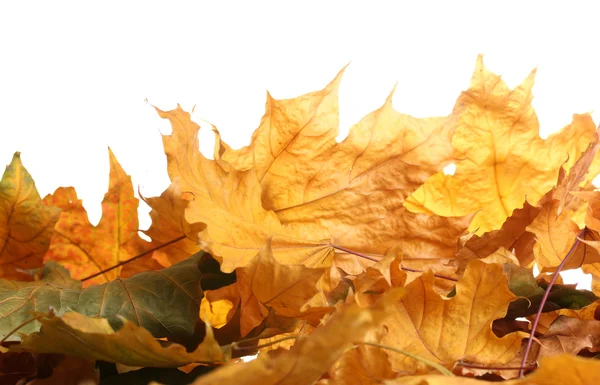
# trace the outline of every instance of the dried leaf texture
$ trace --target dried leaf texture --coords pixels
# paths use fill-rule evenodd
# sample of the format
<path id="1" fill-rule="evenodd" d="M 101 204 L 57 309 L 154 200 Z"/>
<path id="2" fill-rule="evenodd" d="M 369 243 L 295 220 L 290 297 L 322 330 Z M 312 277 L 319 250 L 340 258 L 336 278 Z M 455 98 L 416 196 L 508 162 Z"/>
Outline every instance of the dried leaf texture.
<path id="1" fill-rule="evenodd" d="M 456 296 L 446 300 L 433 289 L 433 277 L 431 273 L 425 274 L 406 286 L 407 294 L 396 306 L 396 311 L 390 319 L 385 322 L 389 332 L 382 340 L 382 344 L 402 349 L 426 359 L 440 363 L 450 368 L 459 360 L 473 361 L 480 364 L 495 363 L 505 363 L 518 353 L 522 340 L 527 335 L 519 332 L 512 333 L 500 338 L 493 334 L 491 325 L 493 320 L 504 317 L 510 302 L 517 298 L 510 292 L 500 264 L 489 264 L 479 261 L 470 261 L 463 277 L 456 285 Z M 411 373 L 429 370 L 413 359 L 402 355 L 389 355 L 394 370 Z"/>
<path id="2" fill-rule="evenodd" d="M 33 179 L 21 162 L 20 153 L 16 152 L 6 169 L 0 181 L 0 278 L 11 279 L 32 279 L 23 271 L 38 268 L 43 265 L 43 258 L 50 245 L 53 229 L 60 216 L 60 208 L 44 205 L 35 186 Z"/>
<path id="3" fill-rule="evenodd" d="M 457 101 L 453 114 L 458 121 L 452 141 L 456 163 L 456 172 L 452 176 L 439 173 L 432 177 L 408 199 L 406 205 L 411 211 L 429 213 L 446 216 L 459 216 L 478 211 L 469 229 L 480 235 L 489 231 L 499 229 L 514 210 L 522 207 L 525 200 L 534 205 L 555 186 L 559 169 L 564 162 L 567 171 L 596 138 L 596 126 L 589 115 L 574 115 L 572 123 L 561 131 L 544 141 L 539 136 L 539 124 L 531 103 L 535 69 L 515 90 L 510 90 L 501 78 L 486 69 L 480 55 L 469 89 L 463 92 Z"/>
<path id="4" fill-rule="evenodd" d="M 131 179 L 124 171 L 109 148 L 110 167 L 109 188 L 102 203 L 102 216 L 98 225 L 94 226 L 90 224 L 86 212 L 76 194 L 73 188 L 58 188 L 55 193 L 44 198 L 45 204 L 54 205 L 63 209 L 59 220 L 56 225 L 50 248 L 44 258 L 45 261 L 54 260 L 68 268 L 74 278 L 82 279 L 105 270 L 138 255 L 147 250 L 148 246 L 138 235 L 139 224 L 137 215 L 138 199 L 134 197 Z M 85 285 L 104 282 L 113 280 L 120 276 L 120 268 L 104 272 L 94 279 L 86 281 Z"/>
<path id="5" fill-rule="evenodd" d="M 325 89 L 296 98 L 280 101 L 269 97 L 265 116 L 253 139 L 252 147 L 233 152 L 224 145 L 220 160 L 207 160 L 198 150 L 197 126 L 181 108 L 167 112 L 158 110 L 160 116 L 171 121 L 174 133 L 163 136 L 171 180 L 179 185 L 190 201 L 185 213 L 187 222 L 207 224 L 200 237 L 207 250 L 222 260 L 223 271 L 229 271 L 245 265 L 271 236 L 274 255 L 282 263 L 302 263 L 310 267 L 330 266 L 336 245 L 357 252 L 382 256 L 392 248 L 399 248 L 405 256 L 405 263 L 416 268 L 437 264 L 439 259 L 454 258 L 457 237 L 468 227 L 472 215 L 451 218 L 411 213 L 403 207 L 404 199 L 430 176 L 444 167 L 452 154 L 449 141 L 455 126 L 454 117 L 418 119 L 396 112 L 389 97 L 381 108 L 367 116 L 352 128 L 347 139 L 341 143 L 336 143 L 338 110 L 337 93 L 341 73 Z M 349 273 L 358 274 L 364 269 L 355 256 L 349 256 L 338 247 L 336 265 Z"/>
<path id="6" fill-rule="evenodd" d="M 107 318 L 113 327 L 118 329 L 122 324 L 121 316 L 137 325 L 144 327 L 156 337 L 186 338 L 192 335 L 197 321 L 202 294 L 201 283 L 202 273 L 198 266 L 203 253 L 198 254 L 167 269 L 141 273 L 126 279 L 119 279 L 99 285 L 93 285 L 81 290 L 81 282 L 72 279 L 64 268 L 52 262 L 45 266 L 41 280 L 33 282 L 24 282 L 0 280 L 0 300 L 2 304 L 0 315 L 0 337 L 3 337 L 14 328 L 30 319 L 35 312 L 47 313 L 51 308 L 61 315 L 70 309 L 88 316 L 97 316 Z M 40 324 L 35 322 L 26 325 L 18 331 L 26 334 L 39 330 Z"/>

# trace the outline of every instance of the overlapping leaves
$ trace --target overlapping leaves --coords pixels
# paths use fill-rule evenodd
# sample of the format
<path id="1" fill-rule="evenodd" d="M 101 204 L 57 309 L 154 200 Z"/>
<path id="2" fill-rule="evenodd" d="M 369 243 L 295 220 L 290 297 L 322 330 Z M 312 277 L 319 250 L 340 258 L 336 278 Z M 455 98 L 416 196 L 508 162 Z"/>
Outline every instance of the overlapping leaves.
<path id="1" fill-rule="evenodd" d="M 338 90 L 343 70 L 322 90 L 282 101 L 268 95 L 265 114 L 248 147 L 234 150 L 221 140 L 217 128 L 213 160 L 199 152 L 198 126 L 182 108 L 157 112 L 172 123 L 173 133 L 162 137 L 172 183 L 160 197 L 144 199 L 152 209 L 148 243 L 138 236 L 137 204 L 130 179 L 109 151 L 111 171 L 100 224 L 92 226 L 74 188 L 60 188 L 42 201 L 17 152 L 0 183 L 0 279 L 0 334 L 13 341 L 11 349 L 33 353 L 31 357 L 55 353 L 77 356 L 81 377 L 96 381 L 89 365 L 94 359 L 132 366 L 169 367 L 230 364 L 198 379 L 196 383 L 300 384 L 461 383 L 471 380 L 440 377 L 437 372 L 511 379 L 525 351 L 532 362 L 540 358 L 540 368 L 524 380 L 543 384 L 595 382 L 595 362 L 574 355 L 591 356 L 600 349 L 597 291 L 600 274 L 600 199 L 590 182 L 600 168 L 598 133 L 589 115 L 574 115 L 572 123 L 546 140 L 539 138 L 537 118 L 531 104 L 534 72 L 513 91 L 479 59 L 469 88 L 460 95 L 450 116 L 417 119 L 394 110 L 391 94 L 380 108 L 361 119 L 338 144 Z M 560 268 L 582 268 L 594 276 L 595 294 L 557 283 L 547 295 L 535 340 L 540 344 L 529 353 L 523 341 L 531 329 L 514 318 L 534 315 L 542 304 L 549 278 L 544 274 Z M 232 363 L 231 358 L 260 350 L 259 360 L 246 364 Z M 61 363 L 50 367 L 56 379 L 68 377 Z M 1 350 L 0 366 L 16 355 Z M 530 269 L 535 262 L 544 273 L 535 279 Z M 27 369 L 28 376 L 38 376 L 41 363 Z M 441 170 L 453 162 L 457 168 L 453 176 Z M 569 365 L 568 370 L 553 371 L 552 365 Z M 197 319 L 216 322 L 214 329 Z"/>

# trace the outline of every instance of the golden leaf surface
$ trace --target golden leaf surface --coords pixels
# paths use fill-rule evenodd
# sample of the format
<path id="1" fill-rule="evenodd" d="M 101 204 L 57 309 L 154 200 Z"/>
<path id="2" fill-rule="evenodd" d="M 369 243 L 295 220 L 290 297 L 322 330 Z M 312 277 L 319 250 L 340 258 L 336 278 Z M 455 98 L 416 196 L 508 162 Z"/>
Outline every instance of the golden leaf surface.
<path id="1" fill-rule="evenodd" d="M 259 252 L 245 267 L 236 269 L 236 283 L 213 291 L 207 291 L 205 295 L 210 303 L 226 300 L 235 305 L 224 309 L 229 315 L 224 318 L 230 319 L 238 304 L 240 304 L 241 317 L 240 321 L 241 335 L 245 336 L 268 316 L 268 308 L 272 308 L 280 315 L 287 317 L 298 317 L 302 315 L 301 308 L 318 292 L 317 284 L 325 269 L 315 269 L 306 267 L 302 265 L 282 265 L 273 256 L 270 239 Z"/>
<path id="2" fill-rule="evenodd" d="M 0 278 L 11 279 L 32 279 L 25 272 L 19 271 L 40 268 L 43 264 L 43 258 L 50 245 L 53 229 L 60 216 L 60 209 L 43 203 L 31 176 L 22 164 L 19 151 L 13 155 L 11 163 L 7 166 L 0 182 Z"/>
<path id="3" fill-rule="evenodd" d="M 217 369 L 197 379 L 192 385 L 218 384 L 223 385 L 271 385 L 306 385 L 315 383 L 338 359 L 356 341 L 361 341 L 369 331 L 378 327 L 392 309 L 393 304 L 403 293 L 403 289 L 396 289 L 395 291 L 386 293 L 381 299 L 376 306 L 370 309 L 364 309 L 355 304 L 351 304 L 335 314 L 331 318 L 324 326 L 318 328 L 308 336 L 297 340 L 290 351 L 279 351 L 274 354 L 262 354 L 255 360 L 247 363 L 225 366 Z"/>
<path id="4" fill-rule="evenodd" d="M 274 255 L 280 262 L 293 264 L 302 263 L 310 267 L 329 266 L 336 252 L 336 266 L 356 275 L 364 268 L 355 256 L 346 254 L 345 249 L 382 257 L 391 247 L 402 250 L 405 264 L 420 268 L 426 263 L 435 264 L 441 259 L 453 259 L 455 251 L 456 238 L 464 232 L 470 221 L 471 215 L 452 218 L 410 213 L 403 205 L 404 200 L 433 174 L 441 170 L 452 156 L 450 140 L 455 124 L 454 117 L 417 119 L 393 110 L 391 94 L 380 109 L 368 115 L 351 128 L 349 136 L 340 144 L 335 141 L 338 131 L 337 92 L 342 73 L 322 90 L 287 100 L 268 98 L 265 116 L 253 137 L 251 147 L 232 152 L 225 144 L 217 144 L 219 160 L 208 160 L 198 150 L 198 127 L 181 108 L 171 111 L 157 110 L 161 117 L 169 119 L 174 133 L 162 136 L 171 180 L 179 184 L 190 201 L 185 215 L 188 223 L 201 222 L 208 226 L 199 235 L 207 250 L 222 260 L 222 269 L 227 272 L 246 264 L 271 236 Z"/>
<path id="5" fill-rule="evenodd" d="M 458 99 L 453 113 L 458 121 L 452 141 L 456 167 L 454 175 L 437 174 L 432 177 L 406 200 L 405 206 L 414 212 L 429 213 L 446 216 L 459 216 L 478 211 L 469 228 L 479 235 L 489 231 L 499 229 L 515 209 L 523 207 L 524 198 L 534 205 L 555 186 L 558 171 L 563 163 L 567 171 L 596 138 L 596 127 L 590 115 L 574 115 L 572 123 L 544 141 L 539 136 L 539 122 L 531 104 L 535 70 L 515 90 L 510 90 L 504 81 L 484 67 L 482 57 L 479 56 L 470 87 Z"/>
<path id="6" fill-rule="evenodd" d="M 157 247 L 168 243 L 185 236 L 186 237 L 153 253 L 154 254 L 161 253 L 167 260 L 159 264 L 163 267 L 167 267 L 180 261 L 200 251 L 200 246 L 198 245 L 197 234 L 201 231 L 203 226 L 191 225 L 185 221 L 184 214 L 188 201 L 181 198 L 181 192 L 176 184 L 172 184 L 162 193 L 160 197 L 142 198 L 151 208 L 150 216 L 152 220 L 152 224 L 148 230 L 142 231 L 152 239 L 151 247 Z M 193 234 L 194 238 L 190 239 L 186 234 Z M 154 256 L 154 260 L 160 260 L 160 257 Z M 130 263 L 123 270 L 127 270 Z M 136 266 L 140 269 L 144 266 Z"/>
<path id="7" fill-rule="evenodd" d="M 49 195 L 44 198 L 44 202 L 59 207 L 62 211 L 53 236 L 50 247 L 44 258 L 45 261 L 52 260 L 56 261 L 68 268 L 75 279 L 81 279 L 109 268 L 144 252 L 149 247 L 138 235 L 139 224 L 137 215 L 138 199 L 134 197 L 131 179 L 124 171 L 109 148 L 110 167 L 109 188 L 102 203 L 102 216 L 98 225 L 94 226 L 90 224 L 86 212 L 76 194 L 73 188 L 58 188 L 53 195 Z M 117 268 L 103 273 L 94 279 L 85 281 L 85 285 L 110 281 L 119 277 L 121 268 Z"/>
<path id="8" fill-rule="evenodd" d="M 88 359 L 115 362 L 130 366 L 171 367 L 178 367 L 194 362 L 222 362 L 224 358 L 223 352 L 214 338 L 210 326 L 204 341 L 193 351 L 188 353 L 184 346 L 173 344 L 163 346 L 145 329 L 125 320 L 122 328 L 115 332 L 106 318 L 91 318 L 75 312 L 68 312 L 61 317 L 57 317 L 50 313 L 39 320 L 42 324 L 40 331 L 22 337 L 22 342 L 14 347 L 14 351 L 31 351 L 39 353 L 61 353 Z"/>
<path id="9" fill-rule="evenodd" d="M 501 265 L 474 260 L 469 263 L 463 276 L 456 285 L 456 295 L 449 299 L 445 299 L 433 289 L 433 275 L 427 272 L 406 286 L 407 293 L 396 306 L 396 312 L 385 323 L 390 333 L 382 338 L 382 344 L 396 347 L 451 368 L 459 360 L 466 360 L 481 364 L 492 363 L 496 364 L 508 362 L 519 351 L 521 340 L 526 334 L 518 332 L 509 334 L 501 338 L 497 337 L 492 331 L 491 325 L 494 320 L 504 317 L 510 303 L 517 298 L 508 288 L 506 276 L 502 272 Z M 425 367 L 411 358 L 399 355 L 389 355 L 394 370 L 412 373 L 424 371 Z"/>

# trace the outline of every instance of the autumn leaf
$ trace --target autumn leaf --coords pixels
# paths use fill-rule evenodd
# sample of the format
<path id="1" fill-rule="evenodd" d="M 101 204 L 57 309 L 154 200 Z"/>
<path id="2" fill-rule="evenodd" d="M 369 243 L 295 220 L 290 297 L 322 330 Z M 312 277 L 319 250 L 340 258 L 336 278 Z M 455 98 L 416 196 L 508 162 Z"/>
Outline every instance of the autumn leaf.
<path id="1" fill-rule="evenodd" d="M 55 368 L 63 361 L 62 355 L 39 355 L 23 352 L 19 353 L 13 352 L 4 352 L 0 354 L 0 384 L 16 384 L 27 379 L 40 378 L 44 378 L 50 376 Z"/>
<path id="2" fill-rule="evenodd" d="M 333 315 L 327 324 L 317 329 L 308 336 L 297 341 L 290 351 L 284 351 L 274 355 L 264 354 L 251 362 L 221 367 L 195 381 L 193 385 L 215 384 L 228 385 L 265 384 L 276 384 L 280 385 L 293 384 L 312 384 L 321 377 L 342 354 L 357 341 L 361 341 L 369 330 L 377 328 L 388 314 L 392 305 L 403 292 L 401 288 L 385 294 L 376 306 L 370 309 L 364 309 L 355 304 L 349 305 L 341 311 Z"/>
<path id="3" fill-rule="evenodd" d="M 566 384 L 575 385 L 589 385 L 598 383 L 600 380 L 600 362 L 593 359 L 588 359 L 567 354 L 563 354 L 556 356 L 543 358 L 540 362 L 540 367 L 536 371 L 522 379 L 518 379 L 504 382 L 502 383 L 506 385 L 562 385 Z M 414 376 L 400 377 L 384 383 L 388 385 L 468 385 L 497 384 L 497 381 L 483 381 L 479 379 L 475 379 L 462 377 L 450 377 L 438 375 L 424 375 L 420 376 Z"/>
<path id="4" fill-rule="evenodd" d="M 96 369 L 96 363 L 93 361 L 70 356 L 65 356 L 61 362 L 53 370 L 51 376 L 44 378 L 36 378 L 26 383 L 26 385 L 44 385 L 67 384 L 87 384 L 91 385 L 100 383 L 100 374 Z"/>
<path id="5" fill-rule="evenodd" d="M 183 260 L 201 250 L 198 243 L 197 234 L 201 231 L 203 226 L 189 224 L 185 221 L 184 212 L 189 202 L 181 198 L 181 190 L 173 183 L 162 193 L 160 197 L 142 198 L 151 208 L 150 216 L 152 220 L 152 224 L 148 230 L 142 232 L 152 239 L 150 248 L 161 247 L 137 264 L 126 264 L 123 268 L 126 277 L 134 273 L 133 269 L 142 271 L 154 267 L 150 259 L 154 260 L 160 267 L 167 267 Z M 193 239 L 188 238 L 190 234 L 194 235 Z M 174 239 L 179 241 L 170 244 Z"/>
<path id="6" fill-rule="evenodd" d="M 334 363 L 330 369 L 317 384 L 320 385 L 334 385 L 338 384 L 361 385 L 373 385 L 380 384 L 386 379 L 393 379 L 399 374 L 393 370 L 390 363 L 387 352 L 380 348 L 363 344 L 357 346 L 348 350 Z M 370 330 L 364 338 L 365 341 L 374 342 L 379 342 L 381 338 L 385 333 L 384 328 Z"/>
<path id="7" fill-rule="evenodd" d="M 531 104 L 535 70 L 515 90 L 510 90 L 504 81 L 484 67 L 482 57 L 479 56 L 469 89 L 460 95 L 453 113 L 458 121 L 452 141 L 456 167 L 455 175 L 446 175 L 440 172 L 433 176 L 407 199 L 405 205 L 410 211 L 457 217 L 478 211 L 468 229 L 480 235 L 489 231 L 499 229 L 514 210 L 522 207 L 525 199 L 534 206 L 555 185 L 559 170 L 563 164 L 567 171 L 596 138 L 596 127 L 590 115 L 574 115 L 572 123 L 546 140 L 540 139 L 538 120 Z"/>
<path id="8" fill-rule="evenodd" d="M 267 240 L 266 244 L 252 260 L 245 267 L 236 269 L 236 282 L 233 287 L 227 286 L 214 291 L 208 291 L 205 296 L 211 304 L 223 300 L 229 300 L 233 305 L 227 310 L 229 314 L 228 319 L 232 316 L 231 312 L 237 309 L 238 303 L 241 307 L 241 335 L 245 336 L 268 316 L 269 312 L 268 308 L 272 308 L 279 314 L 286 317 L 298 317 L 302 315 L 302 307 L 318 292 L 317 283 L 323 274 L 324 269 L 313 269 L 300 265 L 282 265 L 272 255 L 271 241 Z"/>
<path id="9" fill-rule="evenodd" d="M 99 285 L 92 285 L 82 290 L 80 282 L 70 278 L 67 271 L 53 262 L 49 262 L 44 269 L 42 281 L 26 282 L 0 280 L 0 301 L 2 308 L 0 319 L 0 337 L 4 337 L 8 332 L 32 318 L 35 312 L 48 312 L 51 308 L 60 316 L 70 309 L 91 317 L 106 317 L 114 328 L 122 326 L 122 317 L 146 329 L 156 337 L 184 338 L 192 335 L 197 321 L 200 301 L 202 294 L 201 283 L 202 271 L 197 267 L 204 253 L 201 252 L 167 269 L 143 272 L 127 279 L 119 279 Z M 39 330 L 40 325 L 37 321 L 20 328 L 19 332 L 27 334 Z"/>
<path id="10" fill-rule="evenodd" d="M 20 153 L 16 152 L 13 156 L 11 163 L 7 166 L 0 182 L 0 278 L 13 279 L 32 279 L 25 271 L 38 268 L 43 265 L 43 258 L 50 244 L 54 226 L 59 219 L 60 209 L 52 206 L 44 205 L 35 186 L 33 179 L 21 163 Z"/>
<path id="11" fill-rule="evenodd" d="M 74 278 L 81 279 L 96 273 L 103 272 L 97 278 L 85 282 L 86 285 L 114 280 L 120 275 L 120 268 L 103 271 L 146 251 L 148 246 L 138 235 L 139 224 L 137 215 L 138 199 L 134 197 L 131 179 L 123 170 L 109 148 L 110 167 L 109 188 L 102 203 L 102 216 L 98 225 L 94 226 L 90 224 L 85 211 L 73 188 L 58 188 L 53 195 L 45 197 L 44 202 L 61 208 L 62 212 L 55 229 L 50 248 L 44 258 L 45 262 L 53 259 L 69 269 Z"/>
<path id="12" fill-rule="evenodd" d="M 600 321 L 594 320 L 582 320 L 561 315 L 554 320 L 543 336 L 539 338 L 539 350 L 538 357 L 553 355 L 557 355 L 563 353 L 578 354 L 581 350 L 586 349 L 592 352 L 596 352 L 600 351 Z"/>
<path id="13" fill-rule="evenodd" d="M 87 359 L 121 363 L 129 366 L 178 367 L 194 362 L 218 362 L 224 360 L 223 352 L 213 337 L 212 332 L 208 333 L 204 341 L 192 352 L 188 353 L 184 346 L 177 344 L 162 346 L 152 335 L 149 331 L 126 320 L 120 329 L 115 332 L 106 318 L 91 318 L 75 312 L 69 312 L 60 317 L 55 316 L 51 313 L 40 319 L 42 326 L 39 332 L 23 336 L 21 343 L 12 348 L 16 351 L 27 351 L 39 353 L 61 353 Z"/>
<path id="14" fill-rule="evenodd" d="M 399 113 L 393 109 L 390 95 L 381 108 L 368 115 L 352 128 L 348 137 L 341 143 L 337 143 L 338 123 L 337 92 L 342 72 L 333 81 L 322 90 L 293 99 L 281 101 L 268 97 L 266 114 L 254 136 L 251 148 L 235 151 L 223 147 L 221 160 L 208 160 L 198 150 L 198 127 L 181 108 L 167 112 L 156 109 L 160 116 L 171 121 L 174 133 L 162 136 L 171 179 L 179 184 L 190 200 L 185 216 L 188 223 L 201 222 L 208 226 L 199 234 L 206 250 L 222 261 L 222 269 L 226 272 L 245 265 L 271 237 L 274 256 L 282 263 L 295 264 L 302 263 L 309 267 L 328 267 L 336 253 L 336 265 L 352 275 L 363 271 L 365 261 L 357 264 L 357 257 L 349 254 L 345 250 L 383 257 L 390 248 L 402 249 L 405 265 L 421 269 L 428 265 L 436 267 L 440 259 L 453 259 L 456 238 L 464 232 L 472 217 L 449 218 L 411 213 L 403 207 L 404 199 L 430 176 L 444 167 L 453 153 L 448 143 L 455 125 L 453 117 L 418 119 Z"/>
<path id="15" fill-rule="evenodd" d="M 491 324 L 493 320 L 504 317 L 509 305 L 516 297 L 509 289 L 501 266 L 475 260 L 470 262 L 463 276 L 456 286 L 456 296 L 446 300 L 433 289 L 433 276 L 429 271 L 406 286 L 407 294 L 396 306 L 396 312 L 385 323 L 388 329 L 388 334 L 382 338 L 382 344 L 396 347 L 428 360 L 440 363 L 450 368 L 459 360 L 469 360 L 480 364 L 493 363 L 497 364 L 507 362 L 519 351 L 521 340 L 526 334 L 518 332 L 512 333 L 500 338 L 493 334 Z M 412 373 L 424 371 L 424 366 L 411 358 L 394 354 L 390 359 L 394 370 Z"/>

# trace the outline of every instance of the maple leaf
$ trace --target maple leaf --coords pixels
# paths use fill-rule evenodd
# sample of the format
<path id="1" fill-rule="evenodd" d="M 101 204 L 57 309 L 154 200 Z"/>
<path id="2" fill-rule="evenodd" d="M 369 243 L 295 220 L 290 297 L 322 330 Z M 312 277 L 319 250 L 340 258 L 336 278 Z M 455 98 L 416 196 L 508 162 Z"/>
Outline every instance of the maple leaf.
<path id="1" fill-rule="evenodd" d="M 222 367 L 198 379 L 193 385 L 213 384 L 217 383 L 223 385 L 234 384 L 238 385 L 251 384 L 312 384 L 321 377 L 342 354 L 356 341 L 361 341 L 369 330 L 378 327 L 391 310 L 392 304 L 404 293 L 402 288 L 384 294 L 375 307 L 368 309 L 363 309 L 356 304 L 352 304 L 333 315 L 327 324 L 317 329 L 307 337 L 298 339 L 290 351 L 280 352 L 274 355 L 262 354 L 254 361 L 246 363 Z"/>
<path id="2" fill-rule="evenodd" d="M 272 255 L 271 241 L 269 239 L 266 244 L 252 260 L 245 267 L 236 269 L 236 283 L 216 290 L 206 292 L 206 298 L 211 304 L 223 300 L 228 300 L 232 304 L 231 308 L 225 310 L 229 313 L 226 319 L 230 319 L 239 305 L 241 306 L 241 336 L 245 336 L 268 316 L 269 312 L 268 308 L 272 308 L 279 314 L 286 317 L 301 317 L 304 305 L 318 292 L 317 283 L 325 270 L 308 268 L 302 265 L 282 265 Z"/>
<path id="3" fill-rule="evenodd" d="M 406 286 L 407 294 L 396 306 L 397 311 L 385 323 L 390 333 L 382 338 L 382 344 L 396 347 L 432 361 L 451 367 L 458 360 L 470 360 L 481 364 L 490 363 L 505 363 L 519 351 L 521 340 L 526 334 L 517 332 L 498 338 L 492 332 L 491 324 L 493 320 L 504 317 L 510 303 L 517 298 L 509 289 L 501 266 L 497 264 L 487 264 L 477 260 L 470 262 L 463 276 L 456 285 L 456 296 L 446 300 L 433 289 L 433 276 L 430 271 Z M 394 370 L 412 372 L 423 371 L 422 367 L 412 358 L 396 355 L 390 357 Z"/>
<path id="4" fill-rule="evenodd" d="M 156 337 L 185 338 L 193 334 L 196 323 L 202 291 L 200 284 L 203 275 L 198 265 L 204 253 L 199 253 L 186 260 L 163 270 L 143 272 L 126 279 L 119 279 L 99 285 L 93 285 L 81 290 L 81 282 L 72 279 L 64 268 L 53 262 L 48 262 L 43 271 L 41 280 L 33 282 L 25 282 L 0 280 L 0 301 L 2 308 L 0 315 L 0 337 L 4 337 L 17 326 L 31 319 L 34 312 L 47 312 L 51 308 L 61 315 L 70 309 L 88 316 L 99 316 L 107 318 L 115 329 L 122 324 L 121 317 L 146 328 Z M 36 321 L 25 325 L 18 330 L 22 333 L 31 333 L 40 329 L 40 324 Z"/>
<path id="5" fill-rule="evenodd" d="M 37 268 L 43 265 L 43 258 L 49 246 L 54 226 L 59 219 L 60 209 L 56 207 L 44 205 L 35 186 L 33 179 L 21 163 L 20 153 L 16 152 L 13 156 L 11 163 L 7 166 L 0 182 L 0 278 L 13 279 L 32 279 L 24 271 Z"/>
<path id="6" fill-rule="evenodd" d="M 200 251 L 197 235 L 203 228 L 203 224 L 190 225 L 185 221 L 184 212 L 189 202 L 181 198 L 181 192 L 176 184 L 172 184 L 158 197 L 142 198 L 152 209 L 150 213 L 152 223 L 149 229 L 142 232 L 153 239 L 149 248 L 160 247 L 160 250 L 154 251 L 153 255 L 134 264 L 126 264 L 123 269 L 127 276 L 132 275 L 133 271 L 129 269 L 144 270 L 154 267 L 148 259 L 153 259 L 162 267 L 167 267 L 183 260 Z M 194 239 L 190 239 L 186 234 L 195 234 Z M 170 243 L 177 239 L 181 239 L 174 243 Z"/>
<path id="7" fill-rule="evenodd" d="M 199 234 L 206 250 L 221 260 L 223 271 L 230 271 L 247 263 L 271 237 L 275 257 L 281 262 L 293 264 L 302 263 L 310 267 L 330 266 L 335 251 L 337 266 L 352 274 L 359 274 L 365 267 L 353 257 L 342 259 L 348 250 L 381 257 L 391 248 L 402 249 L 405 264 L 420 268 L 427 264 L 437 266 L 440 259 L 454 258 L 456 238 L 468 227 L 471 216 L 451 218 L 411 213 L 402 206 L 404 199 L 430 176 L 444 167 L 453 154 L 448 142 L 454 129 L 454 117 L 418 119 L 399 113 L 392 108 L 391 94 L 382 107 L 367 116 L 351 128 L 348 136 L 341 144 L 335 141 L 338 131 L 337 91 L 341 73 L 322 90 L 292 99 L 279 101 L 268 96 L 266 116 L 253 136 L 252 146 L 235 152 L 224 145 L 217 145 L 219 159 L 209 160 L 198 151 L 198 127 L 180 107 L 172 111 L 157 110 L 161 117 L 169 119 L 173 128 L 173 134 L 163 136 L 170 177 L 190 200 L 185 216 L 188 223 L 201 222 L 208 226 Z"/>
<path id="8" fill-rule="evenodd" d="M 102 203 L 102 216 L 98 225 L 94 226 L 90 224 L 85 211 L 73 188 L 58 188 L 53 195 L 49 195 L 44 198 L 44 202 L 61 208 L 62 212 L 51 241 L 50 248 L 44 257 L 45 261 L 54 260 L 68 268 L 74 278 L 81 279 L 96 273 L 103 272 L 95 279 L 86 281 L 85 285 L 104 282 L 113 280 L 120 276 L 120 267 L 104 272 L 103 271 L 140 254 L 148 248 L 147 243 L 140 238 L 138 234 L 139 223 L 137 215 L 138 199 L 134 197 L 131 179 L 121 167 L 111 150 L 109 149 L 110 168 L 109 187 Z"/>
<path id="9" fill-rule="evenodd" d="M 218 362 L 224 360 L 224 354 L 219 345 L 215 340 L 210 327 L 204 341 L 192 352 L 188 353 L 184 346 L 177 344 L 173 344 L 163 347 L 152 335 L 149 331 L 130 322 L 126 321 L 116 333 L 106 318 L 90 318 L 75 312 L 69 312 L 60 317 L 55 316 L 51 313 L 40 319 L 42 326 L 39 332 L 34 333 L 24 336 L 20 344 L 13 347 L 13 351 L 27 351 L 39 353 L 61 353 L 88 359 L 122 363 L 129 366 L 175 367 L 183 366 L 192 362 Z"/>
<path id="10" fill-rule="evenodd" d="M 538 136 L 539 124 L 531 103 L 535 69 L 515 90 L 510 90 L 500 77 L 488 71 L 483 64 L 482 56 L 479 56 L 469 89 L 460 95 L 453 113 L 459 119 L 452 139 L 456 168 L 454 175 L 437 174 L 433 176 L 407 199 L 405 205 L 412 211 L 448 216 L 459 216 L 478 211 L 468 229 L 480 235 L 491 230 L 498 230 L 515 209 L 522 207 L 525 197 L 533 206 L 553 187 L 562 164 L 568 170 L 596 138 L 596 126 L 589 115 L 574 115 L 572 123 L 544 141 Z"/>
<path id="11" fill-rule="evenodd" d="M 316 384 L 321 385 L 351 384 L 352 385 L 373 385 L 380 384 L 386 379 L 393 379 L 398 375 L 392 368 L 387 353 L 380 348 L 363 344 L 359 345 L 346 351 L 332 366 L 326 375 Z M 374 329 L 365 335 L 364 341 L 373 342 L 379 342 L 381 338 L 385 333 L 383 328 L 378 329 Z"/>
<path id="12" fill-rule="evenodd" d="M 593 359 L 588 359 L 567 354 L 560 355 L 542 358 L 538 369 L 524 378 L 503 382 L 506 385 L 528 385 L 532 384 L 541 385 L 562 385 L 566 384 L 577 385 L 597 384 L 600 379 L 600 362 Z M 385 382 L 386 385 L 468 385 L 497 384 L 497 381 L 484 381 L 480 379 L 467 378 L 463 377 L 452 377 L 437 375 L 423 375 L 419 376 L 411 376 L 401 377 Z"/>
<path id="13" fill-rule="evenodd" d="M 561 315 L 553 321 L 549 328 L 540 339 L 538 357 L 553 355 L 564 353 L 578 354 L 582 349 L 587 349 L 591 352 L 596 352 L 600 351 L 600 321 L 594 320 L 582 320 Z"/>

